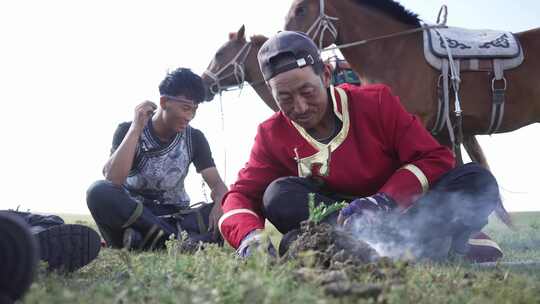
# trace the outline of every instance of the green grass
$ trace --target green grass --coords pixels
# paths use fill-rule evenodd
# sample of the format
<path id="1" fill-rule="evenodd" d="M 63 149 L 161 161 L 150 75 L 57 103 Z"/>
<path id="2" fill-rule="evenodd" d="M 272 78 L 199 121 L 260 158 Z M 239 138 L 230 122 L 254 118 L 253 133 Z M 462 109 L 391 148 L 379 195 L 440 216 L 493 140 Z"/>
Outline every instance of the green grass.
<path id="1" fill-rule="evenodd" d="M 299 281 L 293 273 L 297 266 L 292 262 L 282 264 L 276 263 L 260 253 L 244 262 L 235 258 L 233 250 L 228 247 L 209 246 L 193 255 L 182 255 L 170 250 L 154 253 L 144 253 L 134 254 L 118 250 L 102 250 L 98 259 L 78 272 L 69 275 L 47 274 L 41 271 L 24 300 L 25 303 L 367 303 L 376 301 L 350 297 L 336 298 L 326 295 L 321 287 L 314 281 Z M 398 277 L 388 275 L 383 279 L 374 277 L 370 272 L 360 273 L 356 278 L 356 282 L 382 284 L 383 292 L 377 301 L 386 303 L 540 303 L 540 266 L 518 267 L 501 266 L 484 270 L 467 264 L 420 264 L 403 268 Z M 501 246 L 506 254 L 504 261 L 532 260 L 540 262 L 540 213 L 522 213 L 513 215 L 518 229 L 512 232 L 493 219 L 486 230 Z M 93 227 L 90 219 L 63 216 L 69 222 L 85 222 Z M 271 236 L 275 243 L 280 237 L 275 231 Z"/>

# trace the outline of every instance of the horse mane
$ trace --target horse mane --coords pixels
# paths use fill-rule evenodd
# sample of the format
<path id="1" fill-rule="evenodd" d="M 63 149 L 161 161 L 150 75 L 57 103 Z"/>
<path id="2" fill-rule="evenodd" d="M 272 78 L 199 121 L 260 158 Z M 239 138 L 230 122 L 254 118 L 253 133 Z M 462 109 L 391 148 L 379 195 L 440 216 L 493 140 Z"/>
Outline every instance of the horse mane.
<path id="1" fill-rule="evenodd" d="M 403 5 L 393 0 L 355 0 L 353 1 L 360 5 L 365 5 L 379 10 L 385 13 L 399 21 L 412 26 L 421 27 L 420 20 L 418 14 L 406 9 Z"/>
<path id="2" fill-rule="evenodd" d="M 250 37 L 251 42 L 255 45 L 259 47 L 263 45 L 268 39 L 268 37 L 261 35 L 254 35 Z"/>

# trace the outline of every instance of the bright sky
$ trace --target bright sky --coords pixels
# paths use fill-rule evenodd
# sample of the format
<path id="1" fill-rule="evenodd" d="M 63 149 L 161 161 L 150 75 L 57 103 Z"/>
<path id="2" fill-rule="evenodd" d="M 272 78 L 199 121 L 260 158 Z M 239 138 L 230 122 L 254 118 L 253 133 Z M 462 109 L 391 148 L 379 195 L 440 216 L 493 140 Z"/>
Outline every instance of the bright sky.
<path id="1" fill-rule="evenodd" d="M 132 119 L 134 106 L 146 99 L 158 101 L 157 87 L 167 70 L 182 66 L 191 68 L 199 74 L 204 71 L 218 47 L 227 40 L 228 33 L 245 24 L 248 35 L 259 34 L 272 35 L 284 26 L 284 17 L 293 0 L 266 1 L 238 0 L 223 1 L 207 0 L 104 1 L 17 0 L 0 2 L 0 100 L 4 115 L 0 122 L 2 145 L 0 160 L 1 209 L 17 207 L 45 212 L 88 213 L 84 195 L 91 182 L 102 178 L 101 169 L 108 157 L 113 133 L 119 123 Z M 272 113 L 250 88 L 246 87 L 239 97 L 238 91 L 224 94 L 223 101 L 225 128 L 222 128 L 219 99 L 201 105 L 192 125 L 202 130 L 210 142 L 218 168 L 228 184 L 234 182 L 237 172 L 247 160 L 257 125 Z M 508 210 L 540 210 L 540 191 L 537 180 L 540 164 L 538 160 L 540 126 L 536 124 L 512 133 L 479 138 L 499 184 Z M 539 26 L 540 1 L 534 0 L 449 0 L 449 25 L 462 27 L 501 29 L 517 32 Z M 427 21 L 434 21 L 442 0 L 402 0 L 401 3 Z M 192 167 L 186 185 L 194 203 L 204 198 L 200 178 Z"/>

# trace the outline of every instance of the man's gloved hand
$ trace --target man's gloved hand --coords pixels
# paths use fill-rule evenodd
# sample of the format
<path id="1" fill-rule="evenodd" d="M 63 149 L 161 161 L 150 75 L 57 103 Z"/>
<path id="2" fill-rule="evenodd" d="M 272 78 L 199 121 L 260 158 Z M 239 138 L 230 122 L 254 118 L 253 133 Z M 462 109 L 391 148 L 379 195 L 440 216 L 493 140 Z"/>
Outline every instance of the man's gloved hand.
<path id="1" fill-rule="evenodd" d="M 353 200 L 349 205 L 345 207 L 341 210 L 339 215 L 337 221 L 339 225 L 343 225 L 348 218 L 354 214 L 355 215 L 360 216 L 368 214 L 374 214 L 379 212 L 383 212 L 387 213 L 394 209 L 397 205 L 392 198 L 383 193 L 379 193 L 368 197 L 360 198 Z"/>
<path id="2" fill-rule="evenodd" d="M 242 258 L 246 258 L 252 255 L 254 251 L 260 246 L 267 242 L 267 246 L 266 250 L 270 256 L 277 257 L 275 248 L 269 239 L 265 240 L 266 237 L 263 234 L 263 230 L 254 230 L 247 235 L 246 235 L 240 244 L 236 251 L 237 255 Z"/>

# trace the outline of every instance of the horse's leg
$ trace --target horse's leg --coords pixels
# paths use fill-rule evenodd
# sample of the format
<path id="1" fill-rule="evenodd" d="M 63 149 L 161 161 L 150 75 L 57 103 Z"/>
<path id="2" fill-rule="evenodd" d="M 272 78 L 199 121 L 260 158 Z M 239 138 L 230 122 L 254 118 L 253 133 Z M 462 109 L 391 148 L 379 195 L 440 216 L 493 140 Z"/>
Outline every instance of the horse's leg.
<path id="1" fill-rule="evenodd" d="M 464 146 L 467 153 L 471 159 L 473 161 L 478 163 L 485 168 L 489 170 L 490 170 L 490 168 L 484 153 L 475 136 L 471 135 L 469 136 L 465 136 L 463 142 L 463 146 Z"/>

